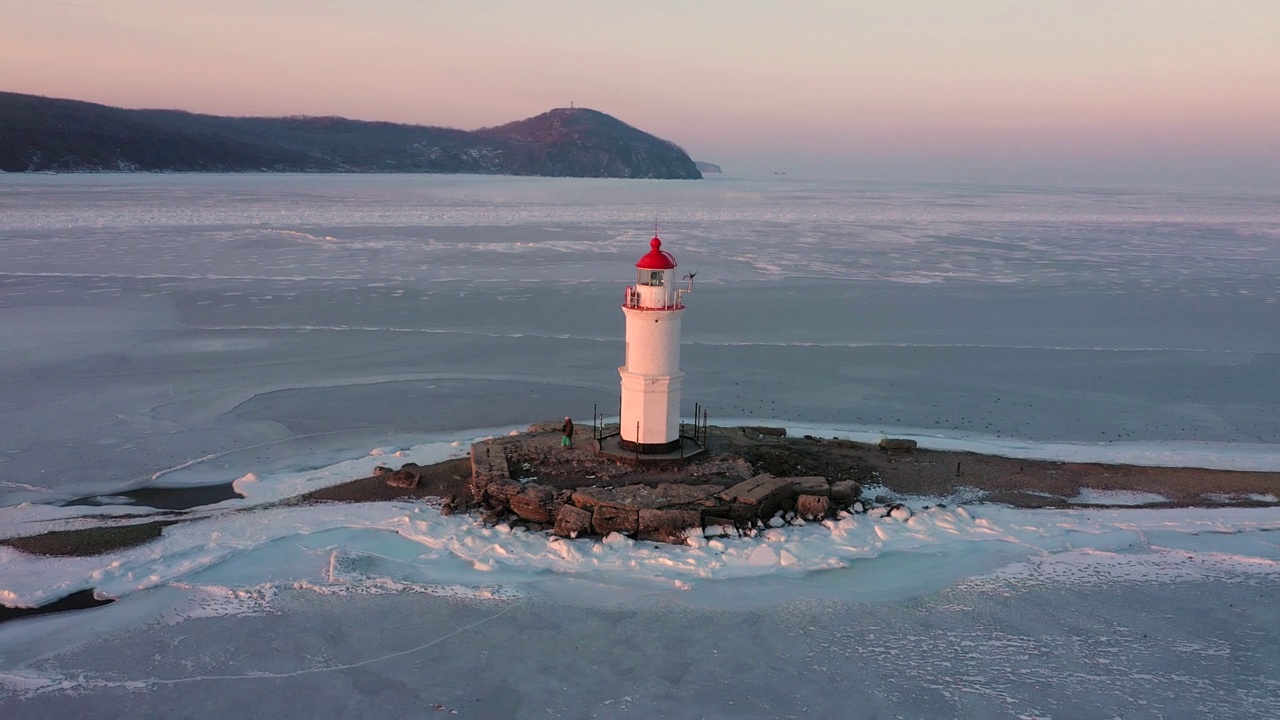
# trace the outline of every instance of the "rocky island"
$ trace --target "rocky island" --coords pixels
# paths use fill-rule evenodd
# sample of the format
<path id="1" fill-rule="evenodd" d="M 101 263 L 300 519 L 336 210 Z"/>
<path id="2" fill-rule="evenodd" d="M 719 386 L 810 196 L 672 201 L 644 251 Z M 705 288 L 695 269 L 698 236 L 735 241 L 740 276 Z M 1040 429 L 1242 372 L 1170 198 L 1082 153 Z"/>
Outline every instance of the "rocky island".
<path id="1" fill-rule="evenodd" d="M 377 467 L 369 477 L 309 494 L 309 501 L 353 501 L 411 496 L 439 498 L 447 512 L 472 511 L 489 524 L 510 523 L 571 538 L 623 533 L 641 540 L 681 543 L 691 533 L 747 535 L 772 524 L 821 521 L 847 512 L 911 515 L 896 498 L 927 495 L 946 502 L 995 503 L 1027 508 L 1066 508 L 1081 504 L 1077 498 L 1093 495 L 1087 507 L 1106 505 L 1106 493 L 1116 493 L 1115 505 L 1160 507 L 1275 505 L 1280 491 L 1280 473 L 1155 467 L 1018 459 L 964 452 L 921 449 L 914 442 L 887 438 L 876 444 L 833 438 L 788 438 L 785 429 L 765 427 L 708 427 L 706 454 L 686 461 L 632 463 L 599 453 L 599 443 L 582 427 L 571 449 L 560 448 L 558 423 L 536 423 L 524 433 L 496 438 L 472 445 L 468 461 L 451 461 L 433 466 Z"/>
<path id="2" fill-rule="evenodd" d="M 445 515 L 469 513 L 477 522 L 591 542 L 617 534 L 643 541 L 679 544 L 715 537 L 751 537 L 767 529 L 863 515 L 908 523 L 921 507 L 963 504 L 979 515 L 983 504 L 1045 509 L 1119 507 L 1266 507 L 1280 505 L 1280 473 L 1031 460 L 925 448 L 889 438 L 874 444 L 836 438 L 788 437 L 784 428 L 708 426 L 702 436 L 707 451 L 683 461 L 637 463 L 602 453 L 592 428 L 576 427 L 572 448 L 561 447 L 559 422 L 533 423 L 525 432 L 491 438 L 472 445 L 467 456 L 430 464 L 374 465 L 366 476 L 279 501 L 282 506 L 419 500 Z M 264 505 L 218 509 L 224 498 L 237 496 L 230 482 L 220 486 L 164 489 L 154 496 L 143 489 L 128 497 L 132 505 L 157 508 L 155 514 L 127 517 L 85 515 L 72 528 L 0 539 L 0 544 L 30 555 L 81 557 L 109 554 L 156 541 L 171 527 L 207 518 L 210 513 L 254 513 Z M 0 607 L 0 622 L 30 615 L 92 607 L 108 602 L 90 592 L 79 592 L 39 607 Z"/>

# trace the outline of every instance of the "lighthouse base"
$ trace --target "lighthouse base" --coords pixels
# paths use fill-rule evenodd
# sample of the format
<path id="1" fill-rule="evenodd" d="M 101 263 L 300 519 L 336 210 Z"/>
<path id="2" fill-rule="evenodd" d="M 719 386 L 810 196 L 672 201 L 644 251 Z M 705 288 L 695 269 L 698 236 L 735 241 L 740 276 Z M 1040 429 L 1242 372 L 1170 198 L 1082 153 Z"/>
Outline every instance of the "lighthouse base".
<path id="1" fill-rule="evenodd" d="M 620 429 L 629 450 L 647 452 L 663 452 L 668 448 L 678 448 L 681 427 L 679 411 L 683 373 L 678 370 L 669 375 L 644 375 L 632 372 L 624 367 L 619 369 L 621 381 Z"/>
<path id="2" fill-rule="evenodd" d="M 681 436 L 674 442 L 661 444 L 665 450 L 650 450 L 636 449 L 636 443 L 622 440 L 620 434 L 614 433 L 601 437 L 597 442 L 597 454 L 618 461 L 638 465 L 668 465 L 677 466 L 686 461 L 704 456 L 707 452 L 705 446 L 690 436 Z"/>
<path id="3" fill-rule="evenodd" d="M 619 438 L 619 442 L 622 449 L 633 452 L 638 452 L 644 454 L 660 454 L 674 452 L 678 452 L 682 445 L 682 439 L 678 438 L 669 442 L 663 443 L 640 443 Z"/>

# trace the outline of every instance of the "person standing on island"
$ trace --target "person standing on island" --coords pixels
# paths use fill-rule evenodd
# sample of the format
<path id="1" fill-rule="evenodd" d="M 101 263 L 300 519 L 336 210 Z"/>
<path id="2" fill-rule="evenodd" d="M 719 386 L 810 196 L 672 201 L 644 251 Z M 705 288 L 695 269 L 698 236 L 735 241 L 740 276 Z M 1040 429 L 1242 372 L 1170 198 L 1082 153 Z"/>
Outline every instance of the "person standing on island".
<path id="1" fill-rule="evenodd" d="M 572 437 L 574 429 L 574 425 L 570 417 L 566 416 L 563 423 L 562 428 L 563 437 L 561 443 L 562 447 L 572 448 Z"/>

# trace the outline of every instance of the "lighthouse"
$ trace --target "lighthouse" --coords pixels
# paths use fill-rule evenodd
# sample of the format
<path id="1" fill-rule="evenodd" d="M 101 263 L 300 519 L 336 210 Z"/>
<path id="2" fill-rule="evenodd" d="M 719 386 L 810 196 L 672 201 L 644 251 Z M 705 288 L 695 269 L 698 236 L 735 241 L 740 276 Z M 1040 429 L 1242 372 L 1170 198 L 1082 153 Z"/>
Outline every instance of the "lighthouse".
<path id="1" fill-rule="evenodd" d="M 628 451 L 653 454 L 668 453 L 680 449 L 680 407 L 683 373 L 680 368 L 680 340 L 684 290 L 677 289 L 675 275 L 676 262 L 671 254 L 661 249 L 662 243 L 656 235 L 650 242 L 650 250 L 636 262 L 637 276 L 635 285 L 627 287 L 622 308 L 626 324 L 625 364 L 619 370 L 621 380 L 620 445 Z"/>

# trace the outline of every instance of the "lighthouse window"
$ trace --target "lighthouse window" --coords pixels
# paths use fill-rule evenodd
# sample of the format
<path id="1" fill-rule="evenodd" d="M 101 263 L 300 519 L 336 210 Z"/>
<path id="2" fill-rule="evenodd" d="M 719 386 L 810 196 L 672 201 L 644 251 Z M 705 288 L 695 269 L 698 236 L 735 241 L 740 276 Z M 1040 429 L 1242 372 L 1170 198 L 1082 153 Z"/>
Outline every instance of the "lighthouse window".
<path id="1" fill-rule="evenodd" d="M 663 273 L 660 271 L 650 271 L 649 284 L 652 286 L 659 286 L 663 284 Z"/>

